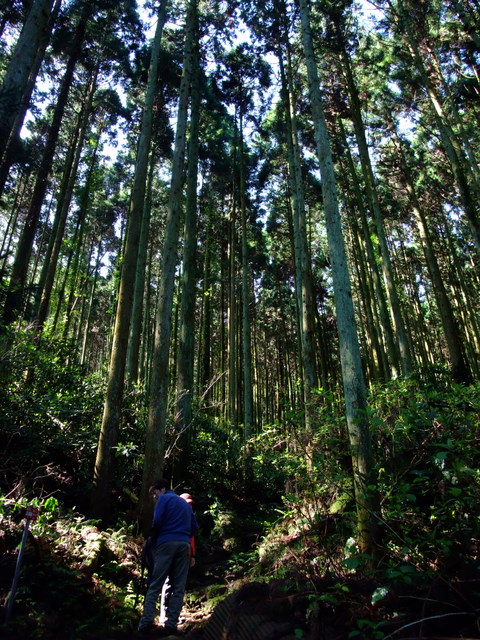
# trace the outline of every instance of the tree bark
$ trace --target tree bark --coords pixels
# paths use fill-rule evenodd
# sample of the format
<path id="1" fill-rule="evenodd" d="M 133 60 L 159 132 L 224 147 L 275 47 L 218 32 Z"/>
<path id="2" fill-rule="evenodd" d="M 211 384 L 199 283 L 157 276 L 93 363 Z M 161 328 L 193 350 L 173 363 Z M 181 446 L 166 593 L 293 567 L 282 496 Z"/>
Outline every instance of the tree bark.
<path id="1" fill-rule="evenodd" d="M 194 394 L 194 371 L 196 312 L 197 258 L 197 193 L 200 113 L 201 101 L 199 60 L 198 51 L 198 28 L 195 41 L 191 89 L 191 114 L 188 147 L 187 185 L 184 228 L 183 270 L 181 288 L 181 302 L 177 367 L 177 376 L 175 430 L 178 441 L 173 473 L 178 481 L 175 485 L 185 479 L 185 469 L 188 458 L 188 448 L 193 415 L 192 406 Z"/>
<path id="2" fill-rule="evenodd" d="M 382 348 L 379 354 L 379 360 L 382 364 L 382 369 L 385 380 L 398 376 L 400 372 L 399 354 L 394 340 L 393 331 L 388 310 L 386 298 L 376 258 L 361 190 L 351 152 L 348 146 L 343 123 L 340 118 L 338 121 L 345 147 L 345 156 L 352 180 L 355 199 L 360 220 L 364 251 L 368 263 L 372 285 L 372 294 L 375 299 L 375 305 L 372 305 L 372 311 L 377 318 L 376 324 L 380 341 L 383 336 Z M 357 222 L 351 224 L 357 226 Z"/>
<path id="3" fill-rule="evenodd" d="M 42 331 L 43 325 L 47 318 L 60 251 L 64 236 L 66 223 L 74 188 L 90 116 L 93 99 L 97 84 L 97 74 L 95 73 L 88 87 L 80 118 L 80 124 L 76 136 L 76 141 L 72 151 L 72 161 L 66 170 L 63 181 L 64 185 L 63 196 L 59 202 L 52 231 L 52 242 L 49 246 L 40 278 L 39 291 L 41 296 L 36 323 L 38 330 Z"/>
<path id="4" fill-rule="evenodd" d="M 241 333 L 242 337 L 243 399 L 243 429 L 244 443 L 251 438 L 253 423 L 253 398 L 252 375 L 251 328 L 251 319 L 250 306 L 251 302 L 250 287 L 250 271 L 248 263 L 248 232 L 246 202 L 246 188 L 243 119 L 243 114 L 240 106 L 239 129 L 239 185 L 241 228 L 241 279 L 242 329 Z"/>
<path id="5" fill-rule="evenodd" d="M 470 225 L 472 236 L 477 252 L 480 253 L 480 223 L 478 213 L 478 198 L 480 191 L 480 187 L 477 183 L 474 175 L 449 121 L 442 107 L 441 101 L 438 95 L 410 26 L 410 18 L 402 2 L 398 2 L 399 14 L 407 46 L 429 98 L 442 143 L 448 158 L 454 179 L 457 186 L 464 212 Z"/>
<path id="6" fill-rule="evenodd" d="M 375 514 L 380 510 L 376 493 L 371 490 L 373 478 L 373 468 L 367 412 L 366 392 L 355 320 L 348 267 L 340 216 L 330 143 L 323 108 L 318 73 L 314 53 L 307 0 L 299 0 L 302 42 L 307 66 L 309 91 L 314 123 L 316 147 L 322 181 L 322 189 L 329 250 L 332 267 L 332 274 L 338 331 L 347 423 L 350 441 L 353 467 L 353 477 L 358 519 L 358 539 L 361 551 L 374 557 L 376 547 L 376 527 Z"/>
<path id="7" fill-rule="evenodd" d="M 172 172 L 165 235 L 162 254 L 162 268 L 155 334 L 155 340 L 150 383 L 149 411 L 146 434 L 145 455 L 140 502 L 140 521 L 147 528 L 151 518 L 151 509 L 149 499 L 149 487 L 163 472 L 165 445 L 165 437 L 169 384 L 169 358 L 171 335 L 173 302 L 179 233 L 182 215 L 182 197 L 188 106 L 195 41 L 197 13 L 196 0 L 188 0 L 185 33 L 185 48 L 183 69 L 180 90 L 175 141 L 172 164 Z"/>
<path id="8" fill-rule="evenodd" d="M 401 141 L 397 138 L 395 143 L 400 154 L 401 164 L 406 181 L 406 187 L 416 222 L 428 270 L 432 283 L 438 310 L 440 316 L 454 379 L 459 383 L 468 384 L 472 383 L 472 374 L 465 356 L 459 329 L 447 294 L 431 240 L 426 216 L 418 200 L 413 182 L 402 147 Z"/>
<path id="9" fill-rule="evenodd" d="M 156 162 L 153 153 L 150 159 L 150 167 L 146 192 L 139 245 L 138 259 L 136 269 L 135 290 L 132 310 L 131 331 L 127 357 L 127 378 L 130 384 L 136 383 L 139 378 L 139 366 L 140 348 L 142 336 L 142 329 L 143 307 L 145 291 L 146 272 L 148 252 L 148 244 L 150 228 L 152 200 L 151 195 L 153 176 Z"/>
<path id="10" fill-rule="evenodd" d="M 315 329 L 314 300 L 309 248 L 307 237 L 307 229 L 302 172 L 295 108 L 296 99 L 294 95 L 291 59 L 289 43 L 286 42 L 286 75 L 284 82 L 286 126 L 289 163 L 289 179 L 292 198 L 292 221 L 294 240 L 295 285 L 298 309 L 298 317 L 303 385 L 302 384 L 305 413 L 305 430 L 306 434 L 305 449 L 308 470 L 312 468 L 312 459 L 311 442 L 313 434 L 314 412 L 314 391 L 318 386 L 318 378 L 315 354 Z M 281 70 L 283 65 L 281 60 L 280 66 Z"/>
<path id="11" fill-rule="evenodd" d="M 134 179 L 129 206 L 128 223 L 123 258 L 107 387 L 94 471 L 92 498 L 92 516 L 108 521 L 111 508 L 111 493 L 113 481 L 115 448 L 117 444 L 124 388 L 124 380 L 135 280 L 138 250 L 142 221 L 149 154 L 150 150 L 154 99 L 157 85 L 159 56 L 164 23 L 166 18 L 166 8 L 167 0 L 162 0 L 158 12 L 158 20 L 152 46 L 146 95 L 142 115 L 142 121 L 137 153 Z"/>
<path id="12" fill-rule="evenodd" d="M 364 180 L 365 187 L 370 207 L 376 227 L 385 286 L 391 310 L 394 329 L 397 338 L 403 375 L 409 375 L 412 366 L 411 355 L 403 315 L 396 287 L 390 256 L 383 223 L 383 218 L 377 191 L 375 178 L 372 167 L 365 134 L 365 129 L 362 118 L 359 97 L 350 62 L 337 27 L 337 37 L 339 44 L 343 70 L 350 101 L 351 112 Z"/>
<path id="13" fill-rule="evenodd" d="M 17 42 L 11 59 L 3 79 L 0 89 L 0 165 L 8 164 L 7 154 L 14 138 L 18 135 L 22 125 L 39 68 L 44 55 L 53 24 L 53 18 L 60 8 L 61 0 L 33 0 L 30 10 Z"/>

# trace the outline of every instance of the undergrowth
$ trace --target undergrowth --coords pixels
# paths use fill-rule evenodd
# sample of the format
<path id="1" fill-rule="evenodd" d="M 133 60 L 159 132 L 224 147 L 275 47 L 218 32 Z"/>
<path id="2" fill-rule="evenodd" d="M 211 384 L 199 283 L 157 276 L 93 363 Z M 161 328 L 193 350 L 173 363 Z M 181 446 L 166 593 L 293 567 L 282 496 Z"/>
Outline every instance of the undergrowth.
<path id="1" fill-rule="evenodd" d="M 27 538 L 21 573 L 9 620 L 3 627 L 3 632 L 19 638 L 63 638 L 100 637 L 108 632 L 131 631 L 138 623 L 138 613 L 134 608 L 137 591 L 140 587 L 139 564 L 139 542 L 126 527 L 101 532 L 93 522 L 79 514 L 63 512 L 56 499 L 49 498 L 44 501 L 32 501 L 41 509 L 38 519 L 31 524 Z M 0 593 L 3 604 L 7 606 L 18 556 L 17 546 L 22 539 L 26 501 L 14 501 L 3 498 L 1 506 L 2 535 L 0 539 L 1 549 Z"/>
<path id="2" fill-rule="evenodd" d="M 410 378 L 371 389 L 369 405 L 375 484 L 382 508 L 375 515 L 378 528 L 378 551 L 374 564 L 359 551 L 356 506 L 352 486 L 349 447 L 341 399 L 320 390 L 315 400 L 316 428 L 311 442 L 306 441 L 301 415 L 290 414 L 288 423 L 267 424 L 246 446 L 233 432 L 205 419 L 197 423 L 188 474 L 200 524 L 198 567 L 193 571 L 186 605 L 207 616 L 233 590 L 246 582 L 262 581 L 298 600 L 299 634 L 319 630 L 320 620 L 329 621 L 347 638 L 394 639 L 401 629 L 404 638 L 455 630 L 471 638 L 480 637 L 476 621 L 480 614 L 480 392 L 478 385 L 463 387 L 444 381 L 433 383 Z M 13 577 L 26 504 L 39 504 L 41 516 L 32 527 L 9 629 L 22 638 L 90 638 L 116 632 L 130 633 L 139 617 L 135 604 L 139 544 L 132 519 L 119 509 L 116 526 L 104 531 L 71 505 L 78 496 L 76 483 L 70 484 L 68 463 L 55 443 L 66 441 L 66 451 L 74 451 L 74 468 L 82 481 L 87 477 L 88 464 L 82 457 L 95 438 L 82 411 L 67 413 L 65 406 L 71 406 L 71 388 L 65 387 L 64 395 L 48 394 L 40 379 L 26 391 L 10 382 L 11 399 L 5 392 L 0 399 L 8 409 L 9 422 L 2 425 L 4 443 L 28 433 L 28 456 L 9 445 L 0 476 L 2 487 L 0 553 L 0 594 L 4 602 Z M 139 494 L 138 461 L 131 453 L 141 448 L 141 432 L 136 432 L 135 415 L 130 422 L 128 455 L 121 453 L 119 488 L 131 477 L 130 494 Z M 77 406 L 93 412 L 93 405 L 86 396 Z M 96 389 L 93 380 L 85 388 Z"/>

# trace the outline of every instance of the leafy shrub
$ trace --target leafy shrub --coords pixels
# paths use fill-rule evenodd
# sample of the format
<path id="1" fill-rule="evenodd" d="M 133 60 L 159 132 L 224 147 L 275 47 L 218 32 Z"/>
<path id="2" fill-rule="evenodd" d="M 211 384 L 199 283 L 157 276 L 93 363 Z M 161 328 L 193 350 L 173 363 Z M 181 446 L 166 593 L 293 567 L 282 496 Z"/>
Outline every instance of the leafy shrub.
<path id="1" fill-rule="evenodd" d="M 12 491 L 16 497 L 24 495 L 48 495 L 53 492 L 68 506 L 87 512 L 89 494 L 104 400 L 104 378 L 98 373 L 89 373 L 77 362 L 74 343 L 47 336 L 37 338 L 26 330 L 18 332 L 3 353 L 2 368 L 3 383 L 0 387 L 0 448 L 4 451 L 0 475 L 0 488 L 7 493 Z M 131 507 L 131 499 L 120 490 L 125 486 L 135 491 L 141 476 L 139 468 L 143 447 L 145 408 L 142 391 L 135 388 L 126 393 L 122 416 L 121 441 L 116 448 L 116 462 L 117 509 L 125 511 Z"/>
<path id="2" fill-rule="evenodd" d="M 103 385 L 97 375 L 87 376 L 72 356 L 73 344 L 51 339 L 39 339 L 34 342 L 28 331 L 17 333 L 15 341 L 3 356 L 2 365 L 2 384 L 0 388 L 0 446 L 4 452 L 0 485 L 6 492 L 13 491 L 18 498 L 26 489 L 33 490 L 36 496 L 61 490 L 65 499 L 74 501 L 82 500 L 90 480 L 97 435 L 97 425 L 103 402 Z"/>
<path id="3" fill-rule="evenodd" d="M 17 637 L 39 638 L 60 637 L 65 639 L 106 634 L 110 631 L 132 630 L 138 619 L 133 606 L 139 554 L 131 532 L 125 529 L 114 531 L 99 531 L 93 522 L 78 514 L 65 512 L 54 498 L 34 501 L 40 508 L 39 519 L 31 525 L 11 620 L 3 628 L 3 632 L 13 634 Z M 8 533 L 3 539 L 0 577 L 0 598 L 5 601 L 13 576 L 16 559 L 15 547 L 21 539 L 26 500 L 17 502 L 4 497 L 0 504 L 1 527 Z"/>
<path id="4" fill-rule="evenodd" d="M 374 394 L 374 423 L 373 437 L 380 493 L 382 497 L 383 523 L 387 544 L 398 556 L 425 567 L 442 565 L 449 558 L 459 560 L 466 555 L 471 536 L 477 535 L 480 512 L 480 489 L 478 482 L 480 471 L 480 408 L 478 387 L 465 388 L 455 385 L 440 390 L 431 385 L 420 386 L 413 380 L 395 381 Z"/>

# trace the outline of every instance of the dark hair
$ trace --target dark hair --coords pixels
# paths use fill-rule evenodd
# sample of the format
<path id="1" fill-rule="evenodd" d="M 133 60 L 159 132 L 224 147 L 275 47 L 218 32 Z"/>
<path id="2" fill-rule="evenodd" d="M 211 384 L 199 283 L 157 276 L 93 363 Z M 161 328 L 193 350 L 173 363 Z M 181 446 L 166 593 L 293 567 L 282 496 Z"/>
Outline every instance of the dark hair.
<path id="1" fill-rule="evenodd" d="M 151 486 L 151 490 L 160 490 L 164 489 L 168 490 L 170 486 L 170 482 L 165 479 L 161 479 L 157 481 Z"/>

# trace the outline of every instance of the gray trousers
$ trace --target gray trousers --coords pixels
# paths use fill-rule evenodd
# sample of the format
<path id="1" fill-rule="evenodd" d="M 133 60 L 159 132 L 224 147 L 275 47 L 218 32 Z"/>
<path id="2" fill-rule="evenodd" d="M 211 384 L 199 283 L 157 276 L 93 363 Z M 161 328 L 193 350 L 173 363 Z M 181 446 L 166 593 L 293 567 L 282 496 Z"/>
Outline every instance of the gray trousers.
<path id="1" fill-rule="evenodd" d="M 157 546 L 155 550 L 155 558 L 153 574 L 145 597 L 143 613 L 139 625 L 140 629 L 153 623 L 156 617 L 158 600 L 167 576 L 171 584 L 171 593 L 167 608 L 166 626 L 176 628 L 183 604 L 184 595 L 190 560 L 190 546 L 189 542 L 167 541 Z"/>

